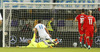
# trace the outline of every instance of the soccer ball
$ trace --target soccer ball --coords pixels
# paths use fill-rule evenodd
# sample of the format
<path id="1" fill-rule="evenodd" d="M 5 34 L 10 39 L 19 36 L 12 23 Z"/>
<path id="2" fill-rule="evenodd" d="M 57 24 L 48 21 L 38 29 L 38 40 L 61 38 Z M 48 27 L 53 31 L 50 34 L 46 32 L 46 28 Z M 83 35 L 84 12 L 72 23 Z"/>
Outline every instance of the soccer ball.
<path id="1" fill-rule="evenodd" d="M 77 47 L 77 42 L 74 42 L 73 45 L 75 47 Z"/>

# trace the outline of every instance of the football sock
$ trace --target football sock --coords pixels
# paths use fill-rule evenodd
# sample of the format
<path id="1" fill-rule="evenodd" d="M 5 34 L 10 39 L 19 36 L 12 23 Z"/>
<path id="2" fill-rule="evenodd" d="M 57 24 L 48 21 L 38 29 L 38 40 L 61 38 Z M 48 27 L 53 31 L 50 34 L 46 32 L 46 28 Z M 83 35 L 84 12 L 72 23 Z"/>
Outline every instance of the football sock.
<path id="1" fill-rule="evenodd" d="M 89 47 L 90 46 L 90 42 L 88 37 L 87 39 L 87 43 Z"/>
<path id="2" fill-rule="evenodd" d="M 49 40 L 52 42 L 54 41 L 50 38 Z"/>
<path id="3" fill-rule="evenodd" d="M 89 44 L 88 49 L 91 49 L 90 45 Z"/>
<path id="4" fill-rule="evenodd" d="M 86 44 L 84 44 L 85 49 L 86 48 Z"/>
<path id="5" fill-rule="evenodd" d="M 47 42 L 43 41 L 45 44 L 45 45 L 50 46 Z"/>
<path id="6" fill-rule="evenodd" d="M 84 36 L 84 44 L 86 44 L 86 36 Z"/>
<path id="7" fill-rule="evenodd" d="M 49 40 L 55 45 L 56 45 L 52 39 L 50 38 Z"/>
<path id="8" fill-rule="evenodd" d="M 82 44 L 82 42 L 79 43 Z"/>
<path id="9" fill-rule="evenodd" d="M 92 46 L 93 40 L 92 38 L 90 41 L 90 48 Z"/>
<path id="10" fill-rule="evenodd" d="M 83 36 L 80 36 L 80 42 L 82 42 L 82 40 Z"/>

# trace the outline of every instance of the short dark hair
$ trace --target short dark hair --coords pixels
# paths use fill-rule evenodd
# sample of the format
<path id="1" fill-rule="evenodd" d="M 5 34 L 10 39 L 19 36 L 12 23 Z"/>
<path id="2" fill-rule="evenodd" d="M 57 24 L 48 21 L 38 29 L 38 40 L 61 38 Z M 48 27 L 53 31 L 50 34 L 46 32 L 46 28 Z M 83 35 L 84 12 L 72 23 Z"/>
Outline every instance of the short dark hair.
<path id="1" fill-rule="evenodd" d="M 82 13 L 86 12 L 84 11 L 86 10 L 82 9 Z"/>
<path id="2" fill-rule="evenodd" d="M 41 20 L 38 20 L 38 23 L 41 23 Z"/>

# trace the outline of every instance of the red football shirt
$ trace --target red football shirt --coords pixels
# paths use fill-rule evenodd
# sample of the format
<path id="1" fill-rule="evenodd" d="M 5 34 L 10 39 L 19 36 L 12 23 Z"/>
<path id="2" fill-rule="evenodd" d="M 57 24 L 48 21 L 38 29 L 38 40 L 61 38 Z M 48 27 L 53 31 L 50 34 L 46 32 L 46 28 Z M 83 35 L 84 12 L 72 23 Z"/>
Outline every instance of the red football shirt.
<path id="1" fill-rule="evenodd" d="M 86 19 L 85 17 L 84 23 L 87 23 L 85 24 L 87 29 L 94 29 L 94 22 L 96 22 L 95 17 L 89 15 L 89 17 L 88 15 Z"/>
<path id="2" fill-rule="evenodd" d="M 86 14 L 79 14 L 76 18 L 78 21 L 78 28 L 81 29 L 81 24 L 82 24 L 84 20 L 87 16 Z M 85 26 L 85 24 L 83 24 L 83 29 Z"/>

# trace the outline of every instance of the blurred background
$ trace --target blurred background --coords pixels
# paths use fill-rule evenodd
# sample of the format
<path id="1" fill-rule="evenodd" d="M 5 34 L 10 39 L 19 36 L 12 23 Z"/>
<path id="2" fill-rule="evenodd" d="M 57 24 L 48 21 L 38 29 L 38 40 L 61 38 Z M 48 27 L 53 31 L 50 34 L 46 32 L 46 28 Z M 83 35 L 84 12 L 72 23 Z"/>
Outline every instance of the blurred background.
<path id="1" fill-rule="evenodd" d="M 53 25 L 52 24 L 53 32 L 51 30 L 50 33 L 52 35 L 52 39 L 53 38 L 59 37 L 62 42 L 61 43 L 58 47 L 72 47 L 72 44 L 75 42 L 79 43 L 79 38 L 78 27 L 78 23 L 76 22 L 74 22 L 75 17 L 79 14 L 81 13 L 81 9 L 69 9 L 63 8 L 64 5 L 59 5 L 55 6 L 59 8 L 53 9 L 55 8 L 47 9 L 49 8 L 45 9 L 34 9 L 34 8 L 30 6 L 28 7 L 32 9 L 24 9 L 23 8 L 27 8 L 27 6 L 23 5 L 21 5 L 20 8 L 22 8 L 22 9 L 12 9 L 11 16 L 12 14 L 11 27 L 9 27 L 9 16 L 8 18 L 10 11 L 11 10 L 6 9 L 5 12 L 6 10 L 5 14 L 6 22 L 5 20 L 6 24 L 5 23 L 6 27 L 6 31 L 9 35 L 9 28 L 11 28 L 11 37 L 10 39 L 12 39 L 12 37 L 17 41 L 13 41 L 11 40 L 11 46 L 24 46 L 28 45 L 27 40 L 31 39 L 33 35 L 34 32 L 32 31 L 35 25 L 36 25 L 36 21 L 40 19 L 42 19 L 42 23 L 46 25 L 46 27 L 51 18 L 54 18 Z M 23 2 L 38 3 L 100 3 L 100 0 L 0 0 L 0 12 L 2 15 L 3 18 L 3 2 Z M 98 31 L 94 36 L 94 40 L 93 47 L 100 47 L 100 42 L 97 41 L 99 37 L 97 36 L 100 36 L 99 34 L 100 34 L 99 32 L 100 28 L 100 5 L 97 5 L 98 8 L 91 8 L 92 12 L 93 10 L 93 15 L 96 19 L 97 23 Z M 2 28 L 4 26 L 0 26 L 0 40 L 2 40 Z M 9 38 L 7 34 L 6 39 L 6 46 L 8 46 L 9 45 Z M 15 8 L 19 7 L 18 5 L 14 5 L 13 7 Z M 84 13 L 87 14 L 88 9 L 85 9 L 86 12 Z M 0 42 L 0 46 L 2 46 L 2 41 Z M 67 7 L 71 7 L 73 6 L 66 5 Z M 9 8 L 9 5 L 7 5 L 5 6 Z M 37 39 L 37 43 L 39 40 L 40 39 Z M 78 7 L 79 6 L 75 7 L 78 8 Z M 94 6 L 96 5 L 91 5 Z M 88 8 L 87 6 L 86 8 Z M 79 44 L 78 45 L 79 47 Z"/>

